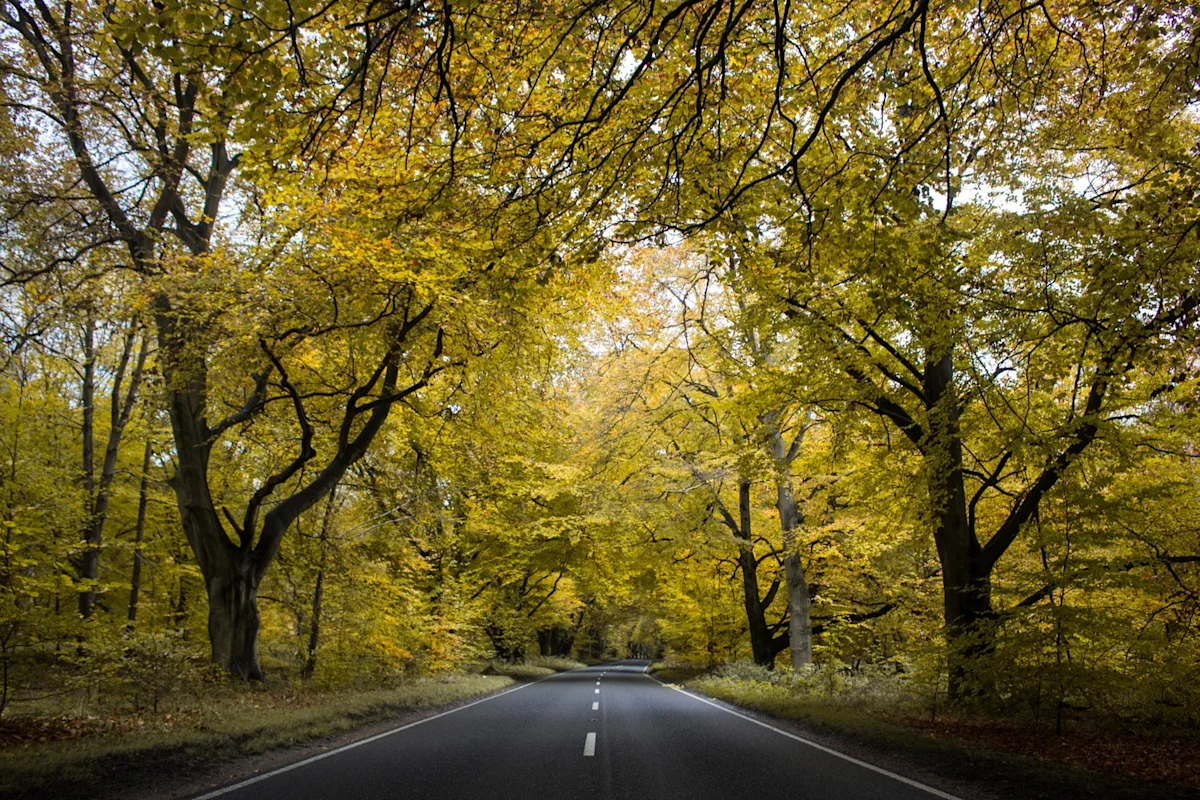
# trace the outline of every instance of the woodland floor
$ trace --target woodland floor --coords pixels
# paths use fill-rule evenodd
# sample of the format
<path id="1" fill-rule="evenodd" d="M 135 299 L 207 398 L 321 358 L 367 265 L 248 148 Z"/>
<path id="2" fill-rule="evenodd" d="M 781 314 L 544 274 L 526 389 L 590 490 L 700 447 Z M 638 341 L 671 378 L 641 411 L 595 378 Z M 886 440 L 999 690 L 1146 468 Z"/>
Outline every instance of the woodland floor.
<path id="1" fill-rule="evenodd" d="M 992 722 L 940 721 L 936 723 L 913 722 L 913 727 L 938 740 L 970 743 L 1051 763 L 1059 762 L 1115 777 L 1176 785 L 1200 791 L 1200 741 L 1179 736 L 1154 736 L 1092 732 L 1076 732 L 1069 735 L 1058 735 L 1043 730 L 1031 735 L 1027 729 Z"/>
<path id="2" fill-rule="evenodd" d="M 820 744 L 974 800 L 1071 800 L 1102 797 L 1109 800 L 1200 798 L 1200 735 L 1179 731 L 1172 735 L 1088 731 L 1079 725 L 1058 736 L 1050 729 L 999 721 L 939 719 L 935 722 L 899 717 L 860 708 L 799 701 L 790 705 L 752 691 L 739 691 L 735 683 L 700 680 L 686 682 L 687 689 L 740 709 Z"/>

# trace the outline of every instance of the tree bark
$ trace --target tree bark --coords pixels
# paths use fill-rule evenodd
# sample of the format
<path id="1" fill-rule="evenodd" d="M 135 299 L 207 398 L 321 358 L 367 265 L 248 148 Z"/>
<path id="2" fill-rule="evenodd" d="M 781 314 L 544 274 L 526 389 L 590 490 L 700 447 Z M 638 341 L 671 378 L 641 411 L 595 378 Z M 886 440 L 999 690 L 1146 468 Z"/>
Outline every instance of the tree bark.
<path id="1" fill-rule="evenodd" d="M 929 507 L 934 523 L 934 536 L 942 571 L 944 622 L 950 661 L 948 693 L 953 700 L 964 692 L 972 662 L 993 648 L 991 588 L 991 567 L 982 559 L 982 550 L 969 516 L 963 476 L 963 448 L 959 423 L 961 408 L 954 381 L 952 352 L 926 363 L 923 383 L 928 402 L 928 432 L 924 443 L 926 467 L 929 474 Z"/>
<path id="2" fill-rule="evenodd" d="M 305 679 L 311 678 L 315 671 L 319 641 L 326 563 L 326 550 L 335 508 L 336 486 L 329 493 L 319 537 L 319 560 L 311 610 L 310 629 L 306 652 L 306 660 L 301 672 L 301 677 Z"/>
<path id="3" fill-rule="evenodd" d="M 540 656 L 564 656 L 569 655 L 574 639 L 569 629 L 564 626 L 555 626 L 550 628 L 538 629 L 537 634 Z"/>
<path id="4" fill-rule="evenodd" d="M 85 587 L 79 596 L 80 613 L 86 618 L 92 614 L 96 600 L 96 582 L 99 578 L 99 558 L 117 465 L 121 441 L 137 400 L 148 350 L 148 340 L 143 336 L 126 388 L 124 382 L 130 364 L 139 327 L 137 321 L 131 321 L 125 333 L 123 347 L 114 375 L 111 391 L 109 429 L 99 479 L 95 477 L 94 458 L 95 348 L 94 341 L 94 322 L 89 319 L 85 332 L 85 361 L 83 391 L 84 413 L 83 427 L 85 484 L 87 500 L 87 514 L 83 538 L 86 546 L 79 575 Z"/>
<path id="5" fill-rule="evenodd" d="M 153 451 L 153 443 L 148 439 L 146 440 L 139 483 L 139 491 L 135 533 L 134 554 L 128 610 L 128 630 L 132 631 L 136 623 L 140 595 L 144 538 L 148 505 L 149 473 Z"/>
<path id="6" fill-rule="evenodd" d="M 791 552 L 785 558 L 784 564 L 789 604 L 789 644 L 792 667 L 797 668 L 813 664 L 813 630 L 811 620 L 811 600 L 809 587 L 806 581 L 799 553 Z"/>
<path id="7" fill-rule="evenodd" d="M 787 637 L 777 636 L 766 620 L 765 612 L 773 600 L 778 588 L 778 580 L 769 589 L 765 598 L 761 597 L 757 569 L 758 564 L 753 545 L 751 507 L 751 481 L 744 479 L 739 482 L 739 518 L 737 526 L 729 526 L 734 529 L 739 541 L 738 564 L 743 577 L 743 599 L 751 643 L 752 654 L 755 664 L 773 669 L 776 656 L 787 645 Z"/>
<path id="8" fill-rule="evenodd" d="M 319 641 L 321 616 L 325 575 L 323 559 L 317 573 L 312 604 L 309 636 L 307 644 L 306 660 L 301 672 L 301 677 L 306 680 L 312 677 L 315 671 Z"/>
<path id="9" fill-rule="evenodd" d="M 95 406 L 95 324 L 90 314 L 84 325 L 83 337 L 84 357 L 81 392 L 82 412 L 82 472 L 84 488 L 85 518 L 83 537 L 84 550 L 81 556 L 79 574 L 82 588 L 78 596 L 79 613 L 86 619 L 90 617 L 94 608 L 99 568 L 99 545 L 95 514 L 94 418 Z"/>
<path id="10" fill-rule="evenodd" d="M 786 588 L 789 608 L 789 650 L 793 669 L 813 664 L 813 657 L 811 611 L 811 598 L 799 551 L 796 531 L 804 522 L 795 500 L 790 464 L 804 436 L 803 430 L 798 432 L 792 448 L 788 448 L 774 420 L 770 420 L 768 431 L 769 439 L 776 470 L 777 508 L 781 523 Z"/>
<path id="11" fill-rule="evenodd" d="M 257 640 L 260 624 L 257 606 L 257 592 L 259 579 L 252 554 L 231 553 L 215 570 L 211 568 L 206 578 L 206 587 L 209 603 L 208 631 L 211 643 L 212 661 L 222 666 L 230 673 L 246 681 L 261 680 L 263 676 L 258 657 Z"/>

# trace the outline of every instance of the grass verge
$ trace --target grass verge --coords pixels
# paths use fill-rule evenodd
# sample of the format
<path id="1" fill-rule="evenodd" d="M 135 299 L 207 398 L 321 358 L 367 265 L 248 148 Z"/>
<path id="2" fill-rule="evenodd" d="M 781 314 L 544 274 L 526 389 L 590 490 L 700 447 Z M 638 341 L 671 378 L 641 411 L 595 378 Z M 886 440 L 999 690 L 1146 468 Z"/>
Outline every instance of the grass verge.
<path id="1" fill-rule="evenodd" d="M 547 656 L 541 656 L 528 659 L 528 663 L 537 666 L 549 668 L 557 672 L 566 671 L 585 668 L 587 665 L 583 662 L 563 657 Z"/>
<path id="2" fill-rule="evenodd" d="M 246 690 L 199 707 L 162 726 L 146 733 L 125 732 L 74 739 L 12 746 L 0 751 L 0 797 L 66 796 L 86 786 L 94 789 L 115 783 L 113 791 L 119 793 L 119 776 L 122 772 L 156 770 L 166 775 L 171 770 L 197 767 L 331 736 L 407 711 L 437 707 L 489 694 L 513 684 L 513 679 L 504 676 L 457 675 L 415 680 L 394 688 L 369 691 L 312 692 L 289 690 Z"/>
<path id="3" fill-rule="evenodd" d="M 582 668 L 586 666 L 584 663 L 561 657 L 535 657 L 522 662 L 508 662 L 498 661 L 487 664 L 483 671 L 488 675 L 500 675 L 519 680 L 535 680 L 549 676 L 559 672 Z"/>
<path id="4" fill-rule="evenodd" d="M 711 668 L 687 662 L 667 661 L 659 661 L 651 664 L 650 671 L 660 680 L 667 683 L 681 684 L 698 678 L 708 672 Z"/>
<path id="5" fill-rule="evenodd" d="M 768 683 L 715 676 L 704 676 L 696 678 L 685 678 L 682 683 L 687 689 L 746 708 L 758 711 L 783 719 L 795 720 L 822 730 L 853 735 L 891 744 L 913 745 L 912 729 L 905 725 L 893 722 L 880 715 L 879 710 L 867 707 L 859 708 L 844 702 L 833 702 L 793 695 L 786 688 Z M 927 746 L 936 747 L 940 744 L 934 740 L 924 740 Z M 660 680 L 668 680 L 659 673 Z"/>

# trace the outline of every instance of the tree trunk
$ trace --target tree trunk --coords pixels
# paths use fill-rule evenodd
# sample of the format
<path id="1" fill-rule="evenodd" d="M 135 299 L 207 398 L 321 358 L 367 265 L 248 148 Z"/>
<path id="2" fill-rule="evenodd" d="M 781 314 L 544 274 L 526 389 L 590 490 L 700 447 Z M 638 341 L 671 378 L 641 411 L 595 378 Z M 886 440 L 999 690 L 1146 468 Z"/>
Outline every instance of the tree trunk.
<path id="1" fill-rule="evenodd" d="M 257 590 L 260 576 L 252 549 L 234 544 L 227 535 L 210 492 L 207 473 L 212 440 L 204 412 L 208 370 L 201 357 L 178 334 L 179 315 L 171 312 L 167 299 L 159 297 L 156 322 L 168 386 L 168 404 L 176 453 L 176 469 L 169 482 L 175 493 L 184 531 L 204 579 L 208 603 L 208 626 L 212 662 L 242 680 L 259 680 L 262 676 L 257 650 L 258 627 Z"/>
<path id="2" fill-rule="evenodd" d="M 169 620 L 176 630 L 182 629 L 186 621 L 188 610 L 188 603 L 187 582 L 181 574 L 178 583 L 178 597 L 169 597 L 169 607 L 170 611 Z"/>
<path id="3" fill-rule="evenodd" d="M 209 608 L 208 625 L 211 647 L 211 660 L 233 675 L 245 680 L 259 680 L 262 676 L 257 650 L 259 619 L 257 608 L 257 590 L 260 578 L 257 560 L 252 549 L 236 546 L 228 538 L 216 515 L 209 491 L 206 477 L 195 478 L 200 456 L 184 457 L 185 447 L 178 447 L 177 470 L 171 481 L 181 513 L 184 529 L 204 578 Z M 206 451 L 202 461 L 208 461 Z"/>
<path id="4" fill-rule="evenodd" d="M 132 631 L 136 622 L 141 584 L 142 564 L 143 557 L 142 553 L 148 504 L 149 472 L 153 451 L 152 441 L 146 440 L 139 484 L 139 494 L 135 532 L 134 554 L 128 610 L 128 629 Z"/>
<path id="5" fill-rule="evenodd" d="M 991 567 L 985 561 L 968 513 L 963 474 L 963 449 L 959 425 L 960 407 L 954 384 L 952 355 L 948 354 L 937 361 L 926 364 L 924 383 L 930 402 L 925 461 L 929 476 L 929 502 L 934 524 L 934 536 L 942 571 L 945 631 L 950 659 L 948 694 L 951 699 L 960 696 L 965 689 L 973 663 L 993 649 L 991 590 Z"/>
<path id="6" fill-rule="evenodd" d="M 315 671 L 319 640 L 321 615 L 325 574 L 323 562 L 317 573 L 313 598 L 309 637 L 307 644 L 306 660 L 301 672 L 301 677 L 306 680 L 312 677 Z"/>
<path id="7" fill-rule="evenodd" d="M 983 691 L 982 684 L 972 686 L 978 676 L 971 677 L 981 659 L 994 650 L 994 615 L 991 600 L 991 570 L 979 563 L 978 548 L 964 548 L 957 546 L 961 541 L 961 534 L 955 535 L 951 526 L 957 520 L 953 519 L 943 520 L 943 534 L 938 543 L 943 579 L 944 617 L 949 659 L 948 697 L 953 700 L 970 691 Z"/>
<path id="8" fill-rule="evenodd" d="M 231 553 L 222 566 L 205 579 L 209 605 L 208 629 L 211 645 L 212 662 L 219 665 L 231 674 L 246 680 L 261 680 L 263 676 L 258 657 L 257 640 L 260 624 L 257 603 L 258 578 L 253 558 L 241 553 Z"/>
<path id="9" fill-rule="evenodd" d="M 813 664 L 811 609 L 811 599 L 799 553 L 791 552 L 785 558 L 785 573 L 790 612 L 789 635 L 789 644 L 792 667 L 797 668 Z"/>
<path id="10" fill-rule="evenodd" d="M 123 348 L 115 370 L 111 390 L 109 430 L 99 480 L 95 477 L 94 446 L 95 361 L 94 322 L 89 319 L 85 329 L 85 358 L 82 397 L 84 406 L 82 427 L 84 480 L 86 495 L 86 519 L 83 537 L 85 545 L 80 571 L 83 588 L 79 596 L 80 613 L 86 618 L 92 614 L 96 601 L 96 583 L 99 577 L 99 554 L 106 522 L 122 436 L 136 402 L 148 349 L 148 340 L 144 337 L 123 399 L 122 390 L 138 330 L 138 323 L 131 322 L 125 333 Z"/>
<path id="11" fill-rule="evenodd" d="M 85 519 L 83 537 L 84 550 L 81 556 L 79 574 L 82 588 L 78 596 L 79 613 L 86 619 L 93 613 L 96 596 L 95 584 L 98 579 L 99 561 L 99 550 L 98 531 L 95 518 L 94 429 L 95 395 L 95 371 L 94 320 L 89 316 L 84 327 L 84 359 L 81 391 L 82 413 L 82 470 L 85 495 Z"/>
<path id="12" fill-rule="evenodd" d="M 753 552 L 750 548 L 743 546 L 739 554 L 739 563 L 743 576 L 743 593 L 744 607 L 747 619 L 753 659 L 756 664 L 770 668 L 773 667 L 775 654 L 772 650 L 772 636 L 767 624 L 758 591 L 757 567 Z"/>
<path id="13" fill-rule="evenodd" d="M 789 452 L 781 433 L 772 420 L 769 432 L 769 438 L 776 469 L 777 506 L 781 525 L 786 587 L 789 607 L 789 646 L 792 667 L 799 668 L 813 663 L 811 611 L 811 599 L 798 547 L 796 531 L 803 521 L 795 500 L 792 482 Z M 803 431 L 797 434 L 796 447 L 800 444 Z"/>
<path id="14" fill-rule="evenodd" d="M 329 492 L 319 537 L 319 560 L 311 611 L 310 631 L 307 646 L 306 660 L 301 672 L 301 677 L 308 680 L 315 672 L 319 641 L 326 559 L 326 550 L 332 523 L 337 488 L 336 486 Z"/>
<path id="15" fill-rule="evenodd" d="M 562 625 L 557 625 L 553 627 L 538 630 L 537 635 L 539 646 L 539 651 L 542 656 L 569 656 L 575 640 L 575 633 L 573 629 Z"/>
<path id="16" fill-rule="evenodd" d="M 208 364 L 203 349 L 195 346 L 184 310 L 173 308 L 169 297 L 161 295 L 154 301 L 158 334 L 176 454 L 176 470 L 171 479 L 184 530 L 205 580 L 209 598 L 213 661 L 244 680 L 262 677 L 253 640 L 258 631 L 257 586 L 279 551 L 284 533 L 303 513 L 331 493 L 347 470 L 364 455 L 397 401 L 426 386 L 431 376 L 438 372 L 445 334 L 440 328 L 423 377 L 401 390 L 397 386 L 404 343 L 409 333 L 426 319 L 435 307 L 429 302 L 413 315 L 406 308 L 404 325 L 392 335 L 394 340 L 370 379 L 348 394 L 334 455 L 310 480 L 260 514 L 262 507 L 278 487 L 288 484 L 317 453 L 312 443 L 313 429 L 304 410 L 302 397 L 288 379 L 281 361 L 268 351 L 269 367 L 254 375 L 256 387 L 244 407 L 210 429 L 206 414 Z M 291 398 L 301 432 L 299 454 L 277 473 L 268 477 L 249 499 L 240 525 L 225 512 L 238 543 L 231 540 L 211 495 L 207 476 L 212 443 L 228 430 L 253 418 L 264 407 L 268 376 L 274 371 Z"/>
<path id="17" fill-rule="evenodd" d="M 765 612 L 770 605 L 778 588 L 778 581 L 769 589 L 765 600 L 760 594 L 756 559 L 753 545 L 751 507 L 751 481 L 742 479 L 739 483 L 739 517 L 740 527 L 738 560 L 743 579 L 743 597 L 751 644 L 752 654 L 755 664 L 769 668 L 773 668 L 775 658 L 785 645 L 786 638 L 776 637 L 766 621 Z"/>

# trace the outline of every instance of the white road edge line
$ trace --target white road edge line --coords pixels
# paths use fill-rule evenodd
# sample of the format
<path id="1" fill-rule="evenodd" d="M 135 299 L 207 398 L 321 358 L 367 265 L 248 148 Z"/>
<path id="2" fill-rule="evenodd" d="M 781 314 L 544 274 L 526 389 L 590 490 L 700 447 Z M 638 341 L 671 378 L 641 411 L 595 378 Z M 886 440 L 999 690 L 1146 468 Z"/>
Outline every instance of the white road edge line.
<path id="1" fill-rule="evenodd" d="M 598 701 L 592 703 L 592 711 L 599 710 L 599 705 Z"/>
<path id="2" fill-rule="evenodd" d="M 596 739 L 596 732 L 588 732 L 586 736 L 583 754 L 584 757 L 594 757 L 595 753 Z"/>
<path id="3" fill-rule="evenodd" d="M 646 675 L 667 688 L 672 689 L 691 698 L 813 748 L 918 789 L 945 800 L 962 800 L 960 798 L 899 774 L 858 759 L 746 715 L 725 707 L 680 688 L 665 683 L 652 676 Z"/>
<path id="4" fill-rule="evenodd" d="M 517 686 L 472 702 L 401 726 L 314 756 L 229 786 L 192 798 L 192 800 L 210 800 L 239 790 L 270 778 L 375 741 L 488 701 L 515 692 L 539 682 L 541 680 Z"/>

